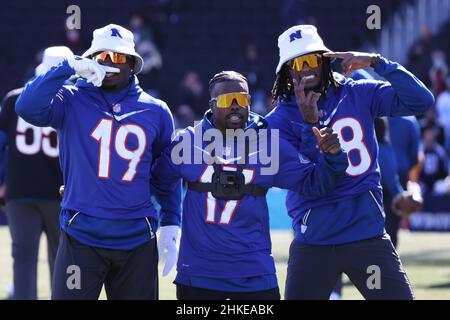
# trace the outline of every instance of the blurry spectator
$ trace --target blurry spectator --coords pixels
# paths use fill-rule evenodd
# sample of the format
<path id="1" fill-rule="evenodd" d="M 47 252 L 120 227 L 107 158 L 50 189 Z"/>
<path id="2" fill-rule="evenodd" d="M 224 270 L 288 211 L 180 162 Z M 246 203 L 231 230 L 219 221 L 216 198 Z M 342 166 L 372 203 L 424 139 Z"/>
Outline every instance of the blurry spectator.
<path id="1" fill-rule="evenodd" d="M 388 120 L 385 118 L 377 118 L 374 122 L 377 140 L 379 144 L 379 164 L 381 176 L 381 184 L 383 188 L 383 206 L 386 214 L 385 221 L 386 231 L 391 238 L 394 247 L 397 247 L 398 241 L 398 233 L 402 216 L 407 215 L 418 210 L 422 203 L 413 198 L 412 194 L 405 192 L 406 188 L 402 187 L 398 173 L 398 167 L 396 159 L 395 151 L 390 142 L 390 129 Z M 417 160 L 417 148 L 415 157 Z"/>
<path id="2" fill-rule="evenodd" d="M 180 11 L 182 11 L 185 0 L 158 0 L 158 4 L 162 9 L 162 17 L 159 19 L 162 19 L 167 22 L 169 22 L 173 24 L 177 23 L 179 21 L 179 17 Z"/>
<path id="3" fill-rule="evenodd" d="M 9 228 L 12 239 L 12 253 L 14 261 L 13 272 L 14 284 L 13 299 L 37 299 L 37 267 L 40 238 L 42 231 L 46 233 L 48 249 L 47 250 L 50 275 L 52 275 L 57 250 L 60 229 L 59 224 L 60 198 L 58 192 L 59 186 L 63 183 L 58 159 L 59 155 L 56 130 L 52 128 L 38 128 L 26 122 L 15 113 L 15 103 L 22 90 L 22 88 L 9 92 L 3 100 L 0 115 L 0 135 L 1 182 L 6 184 L 6 210 Z M 37 77 L 73 53 L 66 47 L 52 47 L 45 50 L 42 63 L 35 69 Z"/>
<path id="4" fill-rule="evenodd" d="M 263 67 L 259 59 L 259 55 L 257 47 L 253 43 L 249 43 L 246 47 L 244 56 L 240 63 L 239 69 L 242 74 L 248 79 L 249 88 L 252 93 L 251 100 L 251 108 L 254 112 L 265 115 L 268 111 L 267 107 L 270 106 L 266 102 L 267 96 L 264 89 L 263 76 Z"/>
<path id="5" fill-rule="evenodd" d="M 398 231 L 402 215 L 407 215 L 419 209 L 421 203 L 413 199 L 412 195 L 405 191 L 400 183 L 400 179 L 398 173 L 398 168 L 394 149 L 389 140 L 389 124 L 386 118 L 376 118 L 374 122 L 377 140 L 379 144 L 379 164 L 381 176 L 381 183 L 383 190 L 383 206 L 386 214 L 385 221 L 386 231 L 391 238 L 394 247 L 397 247 L 398 241 Z"/>
<path id="6" fill-rule="evenodd" d="M 155 43 L 155 39 L 153 34 L 149 27 L 145 25 L 143 17 L 140 15 L 136 14 L 131 17 L 130 24 L 130 29 L 133 33 L 136 46 L 136 50 L 144 59 L 144 63 L 142 73 L 146 73 L 150 72 L 154 68 L 161 68 L 162 64 L 162 58 L 157 47 Z"/>
<path id="7" fill-rule="evenodd" d="M 390 135 L 390 140 L 394 148 L 396 158 L 398 167 L 398 172 L 401 184 L 404 189 L 406 189 L 409 176 L 411 170 L 418 162 L 420 135 L 420 128 L 418 122 L 414 116 L 410 116 L 406 117 L 392 117 L 388 118 L 388 122 Z"/>
<path id="8" fill-rule="evenodd" d="M 419 124 L 413 115 L 408 117 L 392 117 L 388 118 L 388 129 L 389 139 L 392 144 L 399 179 L 402 188 L 406 191 L 410 173 L 417 164 L 418 160 L 420 136 L 420 131 Z M 390 236 L 395 247 L 397 246 L 398 240 L 398 232 L 400 228 L 402 220 L 402 216 L 394 213 L 390 206 L 386 211 L 386 230 Z M 383 202 L 389 206 L 395 196 L 384 184 L 383 189 Z M 382 160 L 382 146 L 380 143 L 380 169 L 381 167 L 381 161 L 387 162 L 385 152 Z M 386 173 L 382 174 L 382 181 L 387 181 Z M 383 148 L 387 148 L 385 145 Z"/>
<path id="9" fill-rule="evenodd" d="M 429 28 L 428 25 L 425 24 L 421 26 L 420 31 L 420 37 L 419 41 L 425 48 L 429 46 L 431 42 L 431 33 Z"/>
<path id="10" fill-rule="evenodd" d="M 413 44 L 412 49 L 409 54 L 408 59 L 410 63 L 408 69 L 420 79 L 424 81 L 427 86 L 432 86 L 429 77 L 429 70 L 431 62 L 431 57 L 426 53 L 430 45 L 431 39 L 429 28 L 425 25 L 423 25 L 420 30 L 420 36 L 418 40 Z"/>
<path id="11" fill-rule="evenodd" d="M 262 67 L 259 59 L 259 55 L 258 50 L 255 44 L 251 43 L 246 46 L 245 50 L 245 54 L 240 62 L 239 69 L 242 73 L 248 80 L 250 92 L 253 92 L 253 90 L 261 89 L 262 83 Z"/>
<path id="12" fill-rule="evenodd" d="M 306 0 L 283 0 L 281 7 L 281 11 L 283 22 L 285 26 L 289 26 L 301 24 L 305 24 L 307 15 L 306 8 Z"/>
<path id="13" fill-rule="evenodd" d="M 190 106 L 186 104 L 182 104 L 177 107 L 174 113 L 174 116 L 175 128 L 185 128 L 189 126 L 193 126 L 195 120 L 200 120 L 195 114 Z"/>
<path id="14" fill-rule="evenodd" d="M 130 20 L 130 29 L 133 33 L 136 51 L 144 58 L 144 65 L 139 77 L 141 86 L 145 89 L 153 88 L 156 84 L 155 80 L 157 79 L 156 71 L 162 67 L 162 57 L 158 48 L 155 42 L 155 38 L 149 26 L 146 25 L 142 16 L 138 14 L 134 14 Z"/>
<path id="15" fill-rule="evenodd" d="M 67 19 L 71 19 L 70 18 L 70 16 L 69 16 L 64 23 L 66 43 L 67 46 L 73 50 L 75 54 L 80 55 L 82 54 L 82 43 L 81 34 L 79 29 L 68 29 L 67 27 Z"/>
<path id="16" fill-rule="evenodd" d="M 444 127 L 445 133 L 445 144 L 446 150 L 448 155 L 450 155 L 450 76 L 448 76 L 446 80 L 446 91 L 444 91 L 437 97 L 435 106 L 436 110 L 438 123 Z"/>
<path id="17" fill-rule="evenodd" d="M 419 122 L 421 130 L 422 137 L 424 133 L 424 129 L 430 127 L 434 127 L 434 128 L 436 135 L 436 139 L 437 143 L 444 147 L 445 143 L 445 136 L 444 127 L 439 124 L 436 118 L 436 112 L 435 107 L 432 107 L 425 113 L 424 117 L 419 120 Z"/>
<path id="18" fill-rule="evenodd" d="M 182 81 L 178 90 L 177 99 L 178 105 L 183 104 L 189 106 L 194 114 L 196 119 L 201 119 L 203 114 L 208 106 L 208 98 L 205 94 L 204 87 L 197 72 L 193 71 L 188 71 L 185 75 Z M 184 107 L 185 110 L 188 107 Z"/>
<path id="19" fill-rule="evenodd" d="M 446 153 L 444 149 L 436 140 L 436 128 L 433 126 L 428 126 L 423 129 L 423 149 L 421 158 L 422 168 L 419 177 L 423 192 L 425 195 L 433 193 L 435 183 L 440 180 L 445 179 L 448 174 L 447 161 Z"/>
<path id="20" fill-rule="evenodd" d="M 445 80 L 448 74 L 448 67 L 446 62 L 446 58 L 444 52 L 440 50 L 437 50 L 432 53 L 432 66 L 429 73 L 432 85 L 432 90 L 435 96 L 438 96 L 441 92 L 445 90 Z"/>
<path id="21" fill-rule="evenodd" d="M 449 195 L 450 193 L 450 175 L 448 175 L 445 179 L 441 180 L 439 180 L 435 183 L 433 192 L 434 192 L 435 195 Z"/>

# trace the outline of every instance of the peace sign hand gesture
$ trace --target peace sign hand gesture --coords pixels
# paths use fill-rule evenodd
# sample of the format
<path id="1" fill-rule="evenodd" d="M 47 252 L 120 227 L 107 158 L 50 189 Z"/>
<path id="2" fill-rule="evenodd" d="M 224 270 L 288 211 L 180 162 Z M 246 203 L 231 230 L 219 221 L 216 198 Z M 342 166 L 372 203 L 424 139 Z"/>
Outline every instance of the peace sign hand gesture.
<path id="1" fill-rule="evenodd" d="M 306 76 L 302 80 L 298 81 L 298 79 L 293 78 L 294 92 L 296 97 L 296 101 L 305 122 L 313 124 L 319 122 L 318 108 L 317 103 L 321 95 L 322 94 L 312 91 L 312 90 L 305 94 L 305 88 Z"/>

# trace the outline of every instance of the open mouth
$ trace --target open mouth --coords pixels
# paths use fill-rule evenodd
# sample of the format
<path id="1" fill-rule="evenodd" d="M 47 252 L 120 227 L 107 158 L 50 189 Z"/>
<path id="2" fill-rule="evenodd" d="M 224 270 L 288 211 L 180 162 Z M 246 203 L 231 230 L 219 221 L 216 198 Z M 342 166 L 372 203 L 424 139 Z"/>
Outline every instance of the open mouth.
<path id="1" fill-rule="evenodd" d="M 105 78 L 110 78 L 114 77 L 118 75 L 118 73 L 113 73 L 109 72 L 105 74 Z"/>
<path id="2" fill-rule="evenodd" d="M 229 121 L 234 123 L 241 122 L 242 120 L 242 116 L 239 114 L 232 114 L 228 116 L 227 117 Z"/>
<path id="3" fill-rule="evenodd" d="M 307 83 L 309 81 L 313 81 L 317 79 L 317 75 L 315 74 L 311 74 L 309 75 L 304 76 L 303 75 L 302 80 L 304 79 Z"/>

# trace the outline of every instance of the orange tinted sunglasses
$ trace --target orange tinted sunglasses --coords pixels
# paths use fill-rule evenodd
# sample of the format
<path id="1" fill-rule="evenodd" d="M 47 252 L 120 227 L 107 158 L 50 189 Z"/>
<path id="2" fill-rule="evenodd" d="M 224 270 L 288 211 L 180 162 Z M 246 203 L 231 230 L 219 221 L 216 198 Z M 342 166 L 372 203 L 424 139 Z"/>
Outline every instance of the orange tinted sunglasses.
<path id="1" fill-rule="evenodd" d="M 103 51 L 93 56 L 93 60 L 97 62 L 104 62 L 108 56 L 109 56 L 112 63 L 119 64 L 123 64 L 127 62 L 127 56 L 126 54 L 109 51 Z"/>

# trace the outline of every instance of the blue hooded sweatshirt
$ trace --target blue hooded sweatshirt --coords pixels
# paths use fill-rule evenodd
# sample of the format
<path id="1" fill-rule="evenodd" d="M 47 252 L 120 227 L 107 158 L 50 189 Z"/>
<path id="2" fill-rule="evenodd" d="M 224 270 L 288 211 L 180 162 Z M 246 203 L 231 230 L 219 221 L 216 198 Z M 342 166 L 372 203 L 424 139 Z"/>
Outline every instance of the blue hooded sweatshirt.
<path id="1" fill-rule="evenodd" d="M 176 283 L 197 287 L 225 291 L 254 291 L 267 290 L 277 286 L 274 261 L 271 252 L 268 205 L 265 196 L 254 196 L 246 195 L 240 200 L 219 200 L 213 197 L 211 192 L 199 192 L 188 189 L 183 204 L 183 220 Z M 283 139 L 272 140 L 272 135 L 278 137 L 275 132 L 266 131 L 267 123 L 264 118 L 251 112 L 244 132 L 249 133 L 253 128 L 258 140 L 257 148 L 250 150 L 242 172 L 245 178 L 245 183 L 266 188 L 275 187 L 289 189 L 311 196 L 325 195 L 335 187 L 348 165 L 346 154 L 342 151 L 336 155 L 328 154 L 319 156 L 315 164 L 296 152 L 294 148 Z M 195 161 L 196 155 L 208 152 L 209 142 L 201 138 L 208 129 L 215 130 L 211 118 L 212 112 L 207 112 L 199 125 L 183 130 L 155 163 L 153 170 L 155 178 L 161 183 L 172 183 L 181 177 L 190 182 L 211 182 L 214 166 L 203 161 Z M 225 147 L 225 151 L 222 169 L 230 171 L 236 170 L 239 156 L 236 152 L 227 154 Z M 264 159 L 264 155 L 270 155 L 274 161 L 278 161 L 279 167 L 277 171 L 264 173 L 262 169 L 270 166 Z M 240 140 L 234 139 L 233 146 L 236 151 Z M 179 161 L 175 156 L 180 154 L 184 155 L 184 161 Z"/>
<path id="2" fill-rule="evenodd" d="M 320 118 L 319 127 L 331 127 L 339 136 L 342 148 L 348 153 L 349 165 L 345 175 L 339 182 L 335 190 L 326 196 L 312 197 L 293 192 L 288 193 L 286 204 L 289 214 L 293 219 L 293 226 L 298 240 L 307 244 L 319 245 L 347 243 L 384 235 L 384 214 L 378 162 L 378 148 L 374 127 L 374 118 L 384 116 L 394 117 L 423 114 L 434 102 L 434 97 L 421 81 L 399 64 L 381 57 L 374 71 L 390 82 L 371 80 L 354 80 L 335 73 L 333 78 L 342 85 L 336 88 L 329 86 L 318 102 Z M 299 151 L 313 160 L 318 156 L 315 139 L 311 125 L 304 122 L 294 96 L 279 100 L 277 107 L 266 117 L 270 127 L 279 129 L 281 137 L 287 140 Z"/>
<path id="3" fill-rule="evenodd" d="M 105 92 L 80 78 L 73 86 L 65 86 L 63 82 L 74 74 L 74 70 L 65 61 L 28 83 L 16 103 L 16 112 L 29 123 L 38 126 L 50 126 L 57 129 L 60 149 L 60 163 L 64 178 L 65 190 L 62 206 L 61 228 L 83 243 L 92 246 L 116 249 L 128 249 L 138 246 L 154 236 L 158 214 L 150 200 L 153 194 L 161 204 L 161 225 L 180 224 L 181 179 L 170 186 L 154 184 L 151 174 L 151 164 L 170 143 L 173 127 L 172 114 L 165 103 L 148 95 L 140 88 L 136 77 L 130 78 L 129 85 L 118 92 Z"/>

